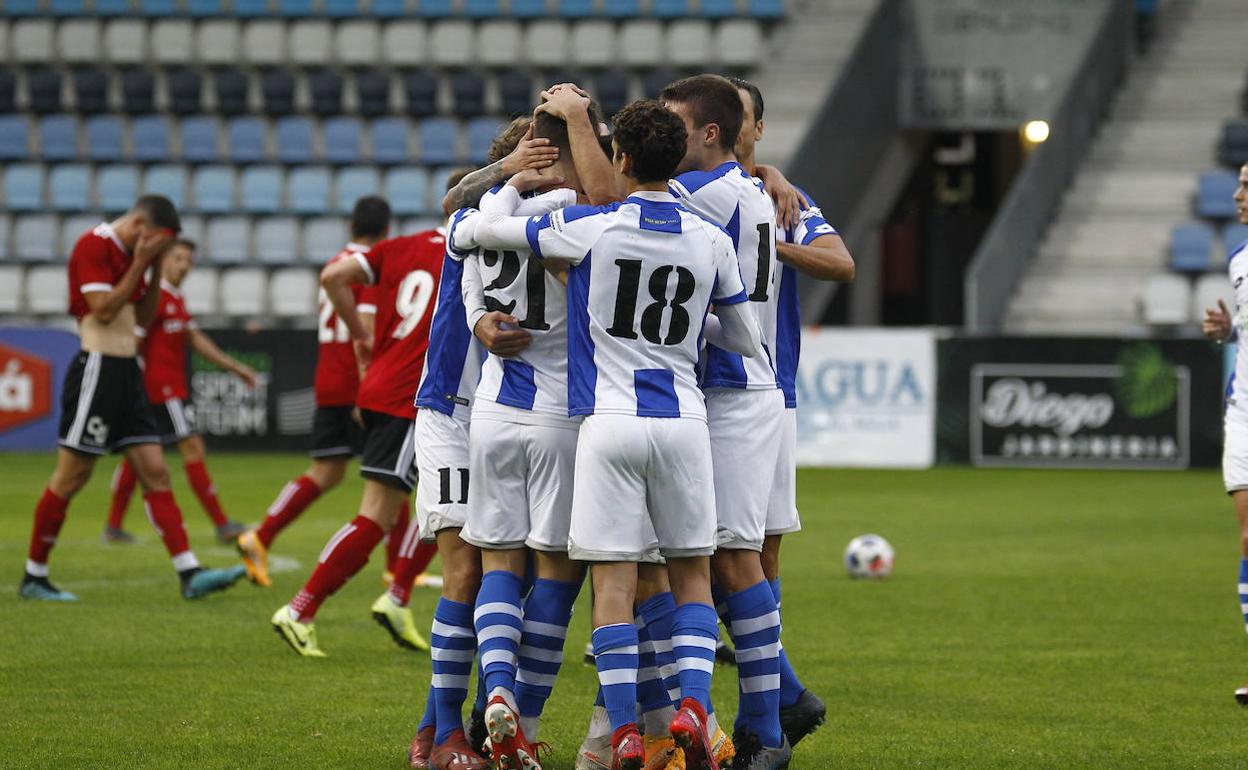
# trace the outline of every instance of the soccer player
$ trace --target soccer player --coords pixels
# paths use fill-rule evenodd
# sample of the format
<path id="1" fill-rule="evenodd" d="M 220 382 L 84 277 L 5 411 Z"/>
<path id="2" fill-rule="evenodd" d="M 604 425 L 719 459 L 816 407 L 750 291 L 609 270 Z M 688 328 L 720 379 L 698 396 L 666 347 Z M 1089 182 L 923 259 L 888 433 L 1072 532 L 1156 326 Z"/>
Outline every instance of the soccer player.
<path id="1" fill-rule="evenodd" d="M 200 329 L 188 310 L 180 286 L 192 267 L 196 247 L 193 241 L 178 238 L 164 256 L 161 265 L 160 295 L 154 320 L 148 328 L 136 327 L 135 333 L 139 336 L 145 386 L 163 444 L 175 444 L 182 456 L 188 480 L 201 504 L 213 522 L 219 542 L 230 543 L 247 528 L 243 525 L 226 517 L 205 463 L 206 448 L 197 431 L 186 376 L 188 346 L 211 363 L 234 374 L 254 389 L 258 380 L 253 370 L 225 353 Z M 114 476 L 110 509 L 104 539 L 110 542 L 130 542 L 134 539 L 122 529 L 122 521 L 137 482 L 133 466 L 123 458 Z"/>
<path id="2" fill-rule="evenodd" d="M 321 282 L 337 314 L 349 331 L 359 359 L 367 364 L 357 399 L 365 430 L 360 470 L 365 482 L 358 515 L 330 538 L 303 590 L 275 612 L 270 621 L 284 640 L 301 656 L 324 657 L 316 637 L 313 618 L 322 603 L 365 565 L 373 549 L 395 525 L 399 512 L 406 504 L 416 482 L 412 437 L 415 396 L 423 366 L 446 239 L 434 229 L 381 242 L 366 252 L 331 262 L 323 269 Z M 373 613 L 384 615 L 382 622 L 396 639 L 410 647 L 428 650 L 428 644 L 416 629 L 410 610 L 391 603 L 387 595 L 373 605 Z M 352 286 L 373 285 L 377 310 L 374 330 L 369 330 L 361 320 Z M 408 583 L 417 576 L 401 577 L 407 569 L 401 564 L 394 580 L 406 579 Z"/>
<path id="3" fill-rule="evenodd" d="M 1235 292 L 1236 306 L 1234 315 L 1221 300 L 1216 308 L 1206 309 L 1206 316 L 1201 328 L 1207 337 L 1220 343 L 1233 339 L 1239 340 L 1234 371 L 1226 392 L 1223 469 L 1225 487 L 1236 508 L 1241 534 L 1241 556 L 1238 585 L 1238 593 L 1246 628 L 1248 628 L 1248 389 L 1248 347 L 1242 335 L 1248 327 L 1248 315 L 1244 312 L 1248 305 L 1248 240 L 1232 250 L 1228 262 L 1228 273 Z M 1248 163 L 1239 171 L 1239 184 L 1234 195 L 1239 223 L 1248 224 Z M 1248 706 L 1248 684 L 1235 690 L 1235 699 L 1242 706 Z"/>
<path id="4" fill-rule="evenodd" d="M 638 638 L 633 616 L 638 563 L 653 546 L 654 532 L 667 563 L 677 603 L 673 631 L 683 701 L 669 728 L 691 768 L 717 768 L 706 730 L 710 680 L 719 625 L 711 603 L 708 558 L 716 545 L 713 476 L 705 409 L 695 373 L 705 312 L 713 300 L 720 316 L 718 342 L 749 357 L 760 348 L 760 333 L 754 313 L 741 310 L 746 298 L 731 242 L 719 229 L 682 208 L 667 190 L 668 180 L 684 153 L 685 129 L 680 119 L 655 101 L 634 102 L 615 116 L 614 163 L 629 196 L 622 202 L 606 206 L 575 206 L 542 217 L 514 218 L 522 190 L 543 180 L 537 172 L 522 172 L 496 195 L 483 199 L 478 238 L 507 248 L 526 244 L 536 258 L 568 261 L 568 407 L 572 415 L 585 415 L 576 456 L 574 504 L 569 539 L 570 556 L 594 563 L 594 649 L 601 687 L 613 730 L 613 768 L 640 769 L 646 757 L 636 723 Z"/>
<path id="5" fill-rule="evenodd" d="M 241 535 L 237 542 L 251 580 L 262 587 L 271 585 L 268 569 L 267 551 L 278 534 L 318 498 L 342 482 L 351 458 L 361 450 L 362 430 L 354 413 L 360 378 L 360 368 L 347 326 L 338 316 L 323 288 L 319 297 L 317 335 L 319 344 L 314 383 L 316 405 L 310 466 L 304 473 L 286 484 L 269 508 L 261 526 Z M 351 241 L 330 260 L 329 264 L 367 254 L 373 246 L 387 237 L 391 220 L 390 206 L 382 197 L 370 196 L 358 199 L 354 206 L 350 222 Z M 374 290 L 361 285 L 352 289 L 356 310 L 364 327 L 370 330 L 377 309 L 368 296 Z"/>
<path id="6" fill-rule="evenodd" d="M 88 481 L 99 456 L 110 450 L 124 453 L 142 485 L 148 517 L 164 543 L 178 575 L 183 598 L 195 599 L 229 587 L 246 572 L 241 566 L 230 569 L 203 569 L 190 547 L 180 511 L 172 493 L 157 426 L 144 387 L 137 359 L 136 325 L 148 326 L 156 315 L 161 259 L 180 230 L 180 219 L 172 202 L 163 196 L 141 196 L 128 213 L 110 223 L 103 223 L 78 238 L 68 264 L 69 310 L 78 322 L 82 350 L 68 368 L 64 385 L 56 467 L 35 509 L 32 535 L 20 595 L 31 600 L 77 601 L 76 595 L 56 588 L 48 579 L 48 558 L 63 524 L 70 500 Z M 144 275 L 151 269 L 152 280 L 145 285 Z"/>
<path id="7" fill-rule="evenodd" d="M 768 509 L 762 556 L 763 573 L 771 586 L 779 610 L 781 602 L 780 549 L 783 536 L 802 529 L 796 505 L 796 380 L 801 336 L 797 270 L 815 279 L 849 282 L 854 279 L 854 260 L 834 227 L 827 222 L 818 206 L 804 191 L 798 190 L 802 205 L 797 225 L 783 228 L 777 235 L 777 257 L 782 263 L 778 279 L 777 335 L 775 353 L 776 374 L 785 399 L 785 419 L 773 490 Z M 780 725 L 792 747 L 824 722 L 826 708 L 820 699 L 801 684 L 781 644 L 779 655 L 780 671 Z M 756 85 L 739 78 L 728 78 L 738 89 L 744 105 L 744 119 L 734 154 L 748 175 L 759 173 L 754 150 L 764 131 L 764 100 Z M 738 713 L 737 733 L 744 732 L 743 710 Z"/>

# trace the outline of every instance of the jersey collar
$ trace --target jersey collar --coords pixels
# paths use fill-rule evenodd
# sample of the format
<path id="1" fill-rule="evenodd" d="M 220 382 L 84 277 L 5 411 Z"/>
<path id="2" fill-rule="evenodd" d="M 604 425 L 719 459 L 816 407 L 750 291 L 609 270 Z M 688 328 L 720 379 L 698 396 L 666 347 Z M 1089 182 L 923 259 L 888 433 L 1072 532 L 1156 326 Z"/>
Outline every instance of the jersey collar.
<path id="1" fill-rule="evenodd" d="M 639 203 L 644 202 L 651 204 L 664 204 L 677 205 L 678 201 L 674 195 L 666 191 L 636 191 L 628 196 L 627 200 Z"/>
<path id="2" fill-rule="evenodd" d="M 129 254 L 129 251 L 117 235 L 113 227 L 108 222 L 103 222 L 95 227 L 93 231 L 97 236 L 106 237 L 113 241 L 123 253 Z"/>
<path id="3" fill-rule="evenodd" d="M 181 297 L 181 290 L 170 282 L 162 278 L 160 284 L 161 289 L 168 292 L 176 297 Z"/>
<path id="4" fill-rule="evenodd" d="M 353 242 L 349 242 L 345 248 L 348 251 L 363 253 L 368 253 L 371 247 L 369 246 Z"/>

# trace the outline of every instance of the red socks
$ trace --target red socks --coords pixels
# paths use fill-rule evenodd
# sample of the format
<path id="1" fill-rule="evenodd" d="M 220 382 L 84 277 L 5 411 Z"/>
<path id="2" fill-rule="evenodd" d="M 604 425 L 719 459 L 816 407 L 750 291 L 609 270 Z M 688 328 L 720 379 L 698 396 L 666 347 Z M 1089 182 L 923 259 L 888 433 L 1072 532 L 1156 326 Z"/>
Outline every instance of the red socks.
<path id="1" fill-rule="evenodd" d="M 186 462 L 184 466 L 190 484 L 201 504 L 215 526 L 220 527 L 228 522 L 220 504 L 215 487 L 203 461 Z"/>
<path id="2" fill-rule="evenodd" d="M 389 589 L 390 597 L 400 606 L 407 606 L 414 581 L 427 567 L 437 553 L 437 543 L 421 542 L 419 528 L 416 522 L 412 521 L 405 532 L 399 537 L 401 530 L 396 526 L 390 536 L 392 541 L 398 540 L 401 544 L 398 558 L 395 563 L 394 576 Z"/>
<path id="3" fill-rule="evenodd" d="M 322 491 L 312 479 L 304 475 L 291 481 L 284 487 L 268 510 L 266 517 L 257 532 L 258 537 L 266 548 L 270 546 L 275 537 L 321 495 Z"/>
<path id="4" fill-rule="evenodd" d="M 28 552 L 27 572 L 38 577 L 47 577 L 46 565 L 51 551 L 55 543 L 66 516 L 68 501 L 59 497 L 46 488 L 36 506 L 31 540 Z"/>
<path id="5" fill-rule="evenodd" d="M 116 468 L 112 481 L 112 497 L 107 522 L 109 528 L 118 529 L 122 528 L 124 516 L 136 487 L 137 477 L 129 461 L 123 458 Z"/>
<path id="6" fill-rule="evenodd" d="M 404 537 L 411 522 L 409 502 L 405 500 L 400 507 L 394 524 L 387 538 L 387 554 L 386 571 L 396 575 L 398 569 L 398 562 Z"/>
<path id="7" fill-rule="evenodd" d="M 147 514 L 156 532 L 162 539 L 169 554 L 173 558 L 174 566 L 179 572 L 198 566 L 190 547 L 182 516 L 171 491 L 147 492 L 144 497 Z"/>
<path id="8" fill-rule="evenodd" d="M 329 541 L 320 555 L 317 565 L 304 587 L 289 605 L 299 617 L 300 622 L 311 622 L 324 599 L 336 592 L 367 563 L 371 553 L 385 534 L 375 522 L 363 516 L 357 516 L 354 520 L 339 530 Z"/>

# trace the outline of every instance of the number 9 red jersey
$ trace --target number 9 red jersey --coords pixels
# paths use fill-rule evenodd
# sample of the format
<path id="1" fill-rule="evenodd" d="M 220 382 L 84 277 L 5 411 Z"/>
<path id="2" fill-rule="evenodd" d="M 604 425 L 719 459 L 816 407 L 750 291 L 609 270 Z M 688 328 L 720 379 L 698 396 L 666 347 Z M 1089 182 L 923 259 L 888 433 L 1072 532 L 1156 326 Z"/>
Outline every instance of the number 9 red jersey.
<path id="1" fill-rule="evenodd" d="M 366 270 L 374 287 L 372 296 L 377 307 L 372 360 L 360 385 L 357 404 L 360 408 L 404 418 L 415 418 L 414 401 L 421 377 L 445 248 L 445 237 L 435 229 L 380 242 L 365 254 L 357 253 L 353 255 Z"/>

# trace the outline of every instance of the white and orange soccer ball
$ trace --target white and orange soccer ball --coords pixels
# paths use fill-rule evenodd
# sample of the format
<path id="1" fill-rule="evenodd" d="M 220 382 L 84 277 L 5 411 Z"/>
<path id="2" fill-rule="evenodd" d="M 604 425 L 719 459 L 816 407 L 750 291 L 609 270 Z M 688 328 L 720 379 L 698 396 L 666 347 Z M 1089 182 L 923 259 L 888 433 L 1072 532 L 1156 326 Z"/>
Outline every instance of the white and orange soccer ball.
<path id="1" fill-rule="evenodd" d="M 844 555 L 844 561 L 847 572 L 853 578 L 883 579 L 892 573 L 894 564 L 894 549 L 888 541 L 879 535 L 867 534 L 853 538 L 847 546 Z"/>

